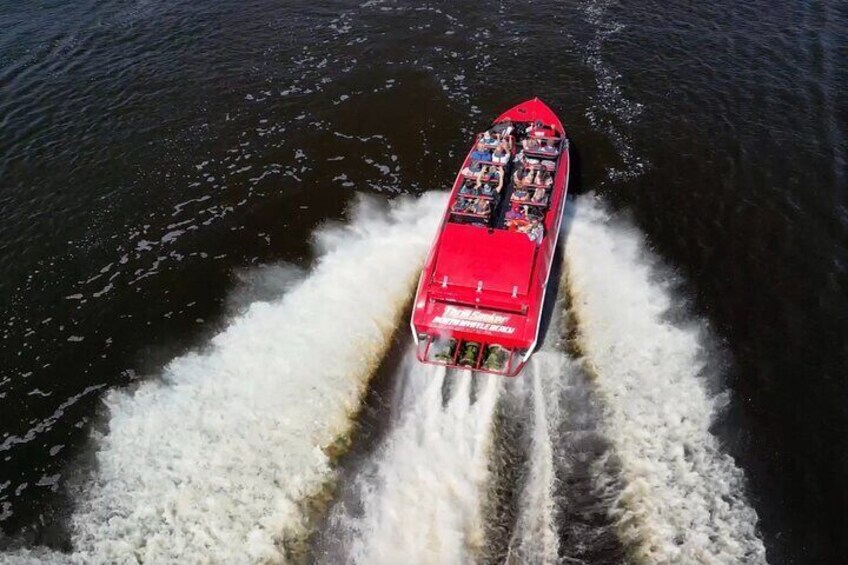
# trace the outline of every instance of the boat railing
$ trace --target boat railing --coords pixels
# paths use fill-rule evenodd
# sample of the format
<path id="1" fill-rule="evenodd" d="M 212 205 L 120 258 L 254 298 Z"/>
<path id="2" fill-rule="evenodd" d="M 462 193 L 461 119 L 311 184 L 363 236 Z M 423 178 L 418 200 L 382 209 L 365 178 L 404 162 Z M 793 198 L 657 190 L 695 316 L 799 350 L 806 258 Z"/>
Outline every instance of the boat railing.
<path id="1" fill-rule="evenodd" d="M 509 201 L 513 204 L 541 207 L 543 208 L 548 206 L 549 202 L 549 195 L 546 194 L 543 200 L 535 201 L 530 198 L 515 198 L 515 192 Z"/>
<path id="2" fill-rule="evenodd" d="M 493 200 L 494 196 L 493 195 L 477 194 L 469 192 L 464 192 L 461 188 L 458 194 L 458 198 L 476 199 Z"/>

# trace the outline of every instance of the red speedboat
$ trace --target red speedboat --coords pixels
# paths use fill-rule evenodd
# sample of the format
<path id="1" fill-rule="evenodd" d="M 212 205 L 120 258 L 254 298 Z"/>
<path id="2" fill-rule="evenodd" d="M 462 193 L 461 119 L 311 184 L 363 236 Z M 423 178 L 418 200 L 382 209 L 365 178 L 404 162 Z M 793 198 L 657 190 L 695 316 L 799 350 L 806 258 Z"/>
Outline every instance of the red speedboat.
<path id="1" fill-rule="evenodd" d="M 498 117 L 487 131 L 477 135 L 453 185 L 448 206 L 421 275 L 414 304 L 411 323 L 418 359 L 424 362 L 512 376 L 517 375 L 529 359 L 538 342 L 543 303 L 555 253 L 566 197 L 569 173 L 568 139 L 560 120 L 546 104 L 536 98 L 514 107 Z"/>

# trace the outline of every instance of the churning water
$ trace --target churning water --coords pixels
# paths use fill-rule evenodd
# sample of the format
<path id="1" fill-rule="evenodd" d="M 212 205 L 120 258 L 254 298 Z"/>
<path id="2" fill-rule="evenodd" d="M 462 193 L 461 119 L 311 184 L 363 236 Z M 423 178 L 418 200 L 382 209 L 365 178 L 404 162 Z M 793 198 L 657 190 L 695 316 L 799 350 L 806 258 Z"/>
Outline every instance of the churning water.
<path id="1" fill-rule="evenodd" d="M 845 146 L 848 14 L 840 2 L 713 2 L 681 5 L 611 0 L 468 3 L 338 0 L 328 3 L 85 0 L 67 3 L 5 3 L 0 12 L 0 405 L 0 561 L 102 562 L 214 557 L 230 562 L 341 559 L 388 562 L 399 556 L 487 562 L 762 562 L 841 563 L 846 552 L 848 410 L 845 406 L 848 277 Z M 570 202 L 561 293 L 547 342 L 520 379 L 501 381 L 441 373 L 406 360 L 404 309 L 442 204 L 436 192 L 448 186 L 473 133 L 506 107 L 538 95 L 560 113 L 574 143 L 573 192 L 597 192 Z M 360 192 L 393 204 L 359 203 Z"/>

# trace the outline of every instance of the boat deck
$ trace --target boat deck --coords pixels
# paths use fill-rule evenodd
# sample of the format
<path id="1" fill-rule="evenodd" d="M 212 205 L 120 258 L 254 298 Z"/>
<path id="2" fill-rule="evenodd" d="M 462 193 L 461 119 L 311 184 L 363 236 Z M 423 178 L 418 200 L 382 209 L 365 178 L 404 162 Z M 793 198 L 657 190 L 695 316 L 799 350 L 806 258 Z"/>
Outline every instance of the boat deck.
<path id="1" fill-rule="evenodd" d="M 419 282 L 411 322 L 419 361 L 513 376 L 519 373 L 538 343 L 542 310 L 560 228 L 568 181 L 568 142 L 562 124 L 553 112 L 537 98 L 514 107 L 495 120 L 488 135 L 478 134 L 455 180 L 445 215 Z M 478 145 L 481 139 L 505 132 L 512 145 L 503 163 L 491 163 L 493 142 L 489 147 Z"/>

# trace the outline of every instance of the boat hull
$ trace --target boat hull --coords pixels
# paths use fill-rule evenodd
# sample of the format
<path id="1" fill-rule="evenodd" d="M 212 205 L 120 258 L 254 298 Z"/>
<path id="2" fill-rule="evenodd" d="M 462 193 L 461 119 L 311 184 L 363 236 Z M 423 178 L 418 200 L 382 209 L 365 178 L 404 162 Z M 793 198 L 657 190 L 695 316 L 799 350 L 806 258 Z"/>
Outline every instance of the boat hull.
<path id="1" fill-rule="evenodd" d="M 421 274 L 413 307 L 411 325 L 418 359 L 422 362 L 465 368 L 475 371 L 514 376 L 520 373 L 539 343 L 542 312 L 560 232 L 568 185 L 570 163 L 566 133 L 558 117 L 541 100 L 533 99 L 508 110 L 494 121 L 493 126 L 511 121 L 518 131 L 539 120 L 561 140 L 554 168 L 550 173 L 553 181 L 548 191 L 544 215 L 538 222 L 544 226 L 543 237 L 532 240 L 529 236 L 504 227 L 493 218 L 488 225 L 466 224 L 457 221 L 456 204 L 464 196 L 459 192 L 468 181 L 464 173 L 473 162 L 474 144 L 454 181 L 448 206 Z M 507 206 L 514 201 L 516 186 L 509 182 L 502 193 Z"/>

